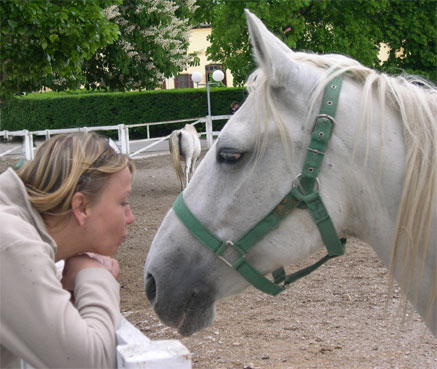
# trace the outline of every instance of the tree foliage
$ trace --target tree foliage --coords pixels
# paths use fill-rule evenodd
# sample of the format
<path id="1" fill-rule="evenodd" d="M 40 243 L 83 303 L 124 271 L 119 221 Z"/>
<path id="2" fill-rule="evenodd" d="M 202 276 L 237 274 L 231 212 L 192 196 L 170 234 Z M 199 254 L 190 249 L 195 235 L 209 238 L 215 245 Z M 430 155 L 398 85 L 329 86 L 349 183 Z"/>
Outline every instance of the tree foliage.
<path id="1" fill-rule="evenodd" d="M 225 67 L 231 71 L 234 77 L 234 83 L 242 84 L 255 67 L 253 62 L 244 12 L 246 7 L 259 17 L 272 32 L 294 50 L 321 53 L 341 53 L 349 56 L 369 67 L 394 73 L 404 72 L 418 74 L 430 79 L 437 80 L 437 17 L 435 0 L 357 0 L 353 1 L 333 0 L 260 0 L 255 1 L 243 0 L 239 1 L 225 0 L 197 0 L 198 8 L 195 13 L 195 20 L 199 23 L 209 23 L 213 29 L 210 38 L 211 45 L 206 51 L 212 60 L 223 63 Z M 380 43 L 384 43 L 390 48 L 389 59 L 382 63 L 378 58 Z"/>
<path id="2" fill-rule="evenodd" d="M 188 32 L 190 28 L 189 21 L 194 9 L 194 0 L 124 0 L 123 4 L 111 8 L 107 15 L 120 28 L 120 37 L 116 42 L 101 49 L 89 60 L 85 63 L 86 87 L 91 88 L 102 87 L 121 91 L 133 89 L 152 89 L 161 85 L 164 76 L 168 77 L 179 74 L 189 63 L 193 63 L 193 56 L 186 55 L 189 45 Z"/>
<path id="3" fill-rule="evenodd" d="M 378 19 L 380 22 L 380 27 L 383 31 L 383 42 L 390 46 L 390 58 L 379 68 L 385 71 L 398 74 L 404 71 L 409 73 L 421 75 L 437 82 L 437 0 L 426 0 L 404 1 L 396 0 L 398 1 L 391 1 L 386 11 L 385 16 Z"/>
<path id="4" fill-rule="evenodd" d="M 109 21 L 101 10 L 115 4 L 119 4 L 121 0 L 71 0 L 67 1 L 57 0 L 0 0 L 0 8 L 1 20 L 0 24 L 1 38 L 0 58 L 1 62 L 0 89 L 0 98 L 6 98 L 19 91 L 30 91 L 39 89 L 53 81 L 54 76 L 59 79 L 68 80 L 73 80 L 79 76 L 83 62 L 90 57 L 100 48 L 115 40 L 117 36 L 117 26 Z"/>

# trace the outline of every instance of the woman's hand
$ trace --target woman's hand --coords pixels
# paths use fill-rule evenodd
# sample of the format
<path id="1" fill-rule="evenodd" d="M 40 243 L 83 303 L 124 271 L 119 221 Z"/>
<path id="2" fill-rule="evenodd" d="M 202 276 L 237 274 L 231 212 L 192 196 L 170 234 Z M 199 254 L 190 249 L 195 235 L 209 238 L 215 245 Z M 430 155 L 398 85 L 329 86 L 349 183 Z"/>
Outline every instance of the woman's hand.
<path id="1" fill-rule="evenodd" d="M 117 260 L 108 256 L 104 256 L 99 254 L 91 253 L 87 253 L 85 254 L 96 260 L 101 264 L 105 266 L 105 267 L 114 277 L 117 281 L 120 275 L 120 270 L 119 265 Z"/>
<path id="2" fill-rule="evenodd" d="M 89 268 L 103 268 L 109 271 L 114 277 L 114 278 L 118 279 L 120 275 L 120 270 L 118 262 L 114 259 L 110 257 L 92 253 L 88 253 L 84 254 L 76 255 L 65 260 L 65 265 L 63 271 L 61 283 L 62 283 L 64 289 L 71 291 L 74 291 L 74 286 L 75 280 L 77 273 L 84 269 Z"/>

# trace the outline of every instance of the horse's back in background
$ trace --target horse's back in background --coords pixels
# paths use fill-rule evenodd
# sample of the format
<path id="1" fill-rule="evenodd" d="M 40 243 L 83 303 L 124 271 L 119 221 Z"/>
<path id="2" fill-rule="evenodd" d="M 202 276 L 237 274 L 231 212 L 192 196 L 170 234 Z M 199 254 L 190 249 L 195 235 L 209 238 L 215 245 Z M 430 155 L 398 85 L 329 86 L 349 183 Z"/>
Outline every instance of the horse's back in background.
<path id="1" fill-rule="evenodd" d="M 181 191 L 186 187 L 195 170 L 197 161 L 201 151 L 201 144 L 198 133 L 194 126 L 190 124 L 186 124 L 182 129 L 173 131 L 170 136 L 169 141 L 169 149 L 171 154 L 172 164 L 180 181 L 181 187 Z M 183 160 L 184 166 L 182 163 Z"/>

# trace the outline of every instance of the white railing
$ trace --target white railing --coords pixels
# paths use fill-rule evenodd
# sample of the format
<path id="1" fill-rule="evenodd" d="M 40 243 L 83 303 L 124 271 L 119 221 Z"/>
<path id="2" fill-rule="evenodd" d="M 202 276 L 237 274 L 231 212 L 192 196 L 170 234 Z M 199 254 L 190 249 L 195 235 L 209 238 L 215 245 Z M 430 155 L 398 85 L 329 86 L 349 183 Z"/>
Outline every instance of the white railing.
<path id="1" fill-rule="evenodd" d="M 117 344 L 117 369 L 152 369 L 191 369 L 191 354 L 185 346 L 178 340 L 161 340 L 153 341 L 144 335 L 122 316 L 120 326 L 116 332 Z M 21 359 L 21 369 L 32 369 L 34 368 Z"/>
<path id="2" fill-rule="evenodd" d="M 32 160 L 34 156 L 34 137 L 42 136 L 48 139 L 53 135 L 65 133 L 79 132 L 104 131 L 108 131 L 113 130 L 118 131 L 118 145 L 122 154 L 127 154 L 133 158 L 138 157 L 138 155 L 152 149 L 162 142 L 168 140 L 169 136 L 153 138 L 150 137 L 150 126 L 166 124 L 171 124 L 187 122 L 192 122 L 191 124 L 196 125 L 199 123 L 205 123 L 205 132 L 199 132 L 203 135 L 206 135 L 207 147 L 211 147 L 213 142 L 213 136 L 219 132 L 213 132 L 213 126 L 212 122 L 215 120 L 223 120 L 228 119 L 231 115 L 221 115 L 219 116 L 210 116 L 161 122 L 154 122 L 134 124 L 128 125 L 122 124 L 110 126 L 104 126 L 76 128 L 30 131 L 26 130 L 14 131 L 0 131 L 0 136 L 7 140 L 13 137 L 23 137 L 23 142 L 22 146 L 16 146 L 6 151 L 0 153 L 0 157 L 12 154 L 17 151 L 21 147 L 23 155 L 26 160 Z M 146 127 L 146 138 L 141 140 L 129 140 L 129 129 L 137 127 Z M 137 147 L 136 150 L 131 153 L 131 147 L 134 143 Z"/>
<path id="3" fill-rule="evenodd" d="M 191 354 L 185 346 L 178 340 L 160 340 L 152 341 L 144 335 L 130 323 L 126 319 L 122 318 L 121 325 L 117 332 L 117 369 L 141 368 L 183 369 L 191 369 Z"/>

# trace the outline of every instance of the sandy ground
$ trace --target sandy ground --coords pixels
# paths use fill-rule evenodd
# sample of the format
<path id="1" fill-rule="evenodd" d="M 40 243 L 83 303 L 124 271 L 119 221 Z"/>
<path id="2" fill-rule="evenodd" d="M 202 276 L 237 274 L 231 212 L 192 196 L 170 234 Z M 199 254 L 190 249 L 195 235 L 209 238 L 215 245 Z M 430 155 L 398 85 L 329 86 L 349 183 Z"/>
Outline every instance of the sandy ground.
<path id="1" fill-rule="evenodd" d="M 388 271 L 377 258 L 371 247 L 357 240 L 348 240 L 346 256 L 331 261 L 314 273 L 293 285 L 284 293 L 276 297 L 271 297 L 251 288 L 242 294 L 219 302 L 217 306 L 217 316 L 211 327 L 186 338 L 180 337 L 176 331 L 161 324 L 147 301 L 143 287 L 143 266 L 149 247 L 162 219 L 178 194 L 179 183 L 171 167 L 168 154 L 135 161 L 138 170 L 130 203 L 137 221 L 131 226 L 128 239 L 121 247 L 117 255 L 121 268 L 121 312 L 138 328 L 152 339 L 179 339 L 192 353 L 193 369 L 341 368 L 378 368 L 437 369 L 437 339 L 431 335 L 417 314 L 410 307 L 406 319 L 402 319 L 398 289 L 387 299 Z M 0 172 L 18 160 L 4 160 L 0 161 Z"/>

